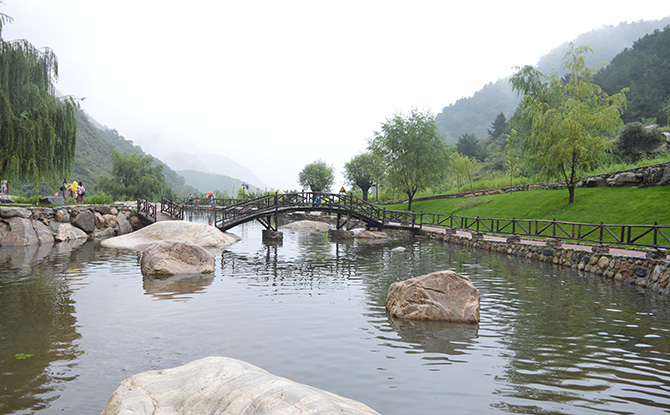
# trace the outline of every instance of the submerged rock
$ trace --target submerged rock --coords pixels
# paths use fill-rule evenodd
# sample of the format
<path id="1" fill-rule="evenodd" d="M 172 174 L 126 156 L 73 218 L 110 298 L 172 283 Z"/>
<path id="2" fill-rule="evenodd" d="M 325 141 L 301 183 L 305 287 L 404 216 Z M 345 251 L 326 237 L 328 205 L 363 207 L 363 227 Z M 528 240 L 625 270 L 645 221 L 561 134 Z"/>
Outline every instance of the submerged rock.
<path id="1" fill-rule="evenodd" d="M 480 294 L 469 279 L 452 271 L 439 271 L 430 274 L 391 284 L 389 288 L 386 305 L 386 310 L 391 316 L 404 319 L 430 320 L 475 323 L 479 322 Z"/>
<path id="2" fill-rule="evenodd" d="M 215 256 L 203 248 L 197 245 L 190 243 L 170 241 L 161 241 L 152 244 L 143 251 L 141 262 L 141 273 L 144 275 L 163 275 L 161 276 L 210 273 L 214 271 L 215 263 Z"/>
<path id="3" fill-rule="evenodd" d="M 101 245 L 106 247 L 142 250 L 157 241 L 174 241 L 191 243 L 206 248 L 221 248 L 229 246 L 238 241 L 240 238 L 232 234 L 222 232 L 217 228 L 204 224 L 188 222 L 189 221 L 166 221 L 155 223 L 129 234 L 119 236 L 102 241 Z"/>
<path id="4" fill-rule="evenodd" d="M 140 415 L 144 414 L 181 415 L 242 415 L 246 414 L 263 415 L 278 414 L 289 415 L 330 414 L 379 414 L 362 403 L 325 391 L 276 376 L 254 365 L 235 359 L 220 357 L 207 357 L 176 368 L 141 373 L 124 380 L 112 395 L 101 415 Z"/>

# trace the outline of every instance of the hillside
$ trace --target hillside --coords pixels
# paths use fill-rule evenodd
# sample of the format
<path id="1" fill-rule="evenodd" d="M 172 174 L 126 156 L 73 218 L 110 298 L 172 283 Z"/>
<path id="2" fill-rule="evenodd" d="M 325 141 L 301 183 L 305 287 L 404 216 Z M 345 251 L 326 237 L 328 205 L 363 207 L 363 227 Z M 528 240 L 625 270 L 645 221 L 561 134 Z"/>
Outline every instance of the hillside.
<path id="1" fill-rule="evenodd" d="M 470 97 L 462 98 L 444 108 L 436 117 L 436 122 L 441 133 L 446 134 L 448 143 L 455 144 L 459 137 L 464 134 L 473 134 L 478 138 L 483 138 L 487 136 L 487 131 L 497 114 L 502 111 L 508 120 L 521 100 L 509 85 L 508 78 L 503 78 L 486 85 Z M 591 67 L 597 64 L 609 62 L 621 51 L 632 46 L 635 41 L 645 35 L 670 24 L 670 16 L 659 20 L 622 23 L 616 26 L 607 26 L 582 34 L 572 41 L 576 45 L 586 45 L 594 49 L 594 55 L 587 60 L 587 64 Z M 563 73 L 561 62 L 567 51 L 570 41 L 565 43 L 553 49 L 539 60 L 536 66 L 542 72 L 549 73 L 555 70 L 559 73 Z M 519 66 L 526 64 L 519 61 Z"/>
<path id="2" fill-rule="evenodd" d="M 77 111 L 78 128 L 77 133 L 76 159 L 71 177 L 67 178 L 84 182 L 89 192 L 94 193 L 97 178 L 112 169 L 110 155 L 115 150 L 123 152 L 145 154 L 139 146 L 135 146 L 132 141 L 126 139 L 113 129 L 103 129 L 93 124 L 88 116 L 82 111 Z M 195 190 L 187 186 L 185 179 L 157 158 L 156 162 L 164 164 L 163 172 L 168 184 L 179 194 L 187 194 Z"/>

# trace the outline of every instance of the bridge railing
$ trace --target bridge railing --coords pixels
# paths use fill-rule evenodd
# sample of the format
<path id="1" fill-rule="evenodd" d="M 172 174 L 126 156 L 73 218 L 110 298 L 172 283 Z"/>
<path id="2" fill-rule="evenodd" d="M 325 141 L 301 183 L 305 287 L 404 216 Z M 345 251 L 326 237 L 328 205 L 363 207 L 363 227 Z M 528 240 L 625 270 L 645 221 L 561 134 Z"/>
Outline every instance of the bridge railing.
<path id="1" fill-rule="evenodd" d="M 137 202 L 137 213 L 150 220 L 154 223 L 156 220 L 156 205 L 151 203 L 146 200 L 138 199 Z"/>
<path id="2" fill-rule="evenodd" d="M 163 198 L 161 202 L 161 212 L 166 214 L 177 220 L 184 220 L 184 207 L 170 199 Z"/>

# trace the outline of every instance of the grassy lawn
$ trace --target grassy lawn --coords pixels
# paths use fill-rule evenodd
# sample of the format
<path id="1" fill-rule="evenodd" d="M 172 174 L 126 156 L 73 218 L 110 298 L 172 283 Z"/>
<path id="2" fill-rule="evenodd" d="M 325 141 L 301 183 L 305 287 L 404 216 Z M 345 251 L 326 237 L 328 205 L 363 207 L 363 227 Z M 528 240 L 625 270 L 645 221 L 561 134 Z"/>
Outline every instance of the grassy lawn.
<path id="1" fill-rule="evenodd" d="M 579 188 L 575 190 L 575 203 L 568 204 L 568 190 L 538 190 L 469 198 L 443 199 L 413 202 L 413 211 L 418 212 L 440 213 L 483 218 L 554 219 L 561 221 L 614 224 L 652 224 L 656 222 L 663 225 L 670 225 L 670 185 L 646 188 L 629 188 L 625 187 Z M 398 205 L 386 205 L 386 209 L 404 210 L 408 207 L 405 203 Z"/>

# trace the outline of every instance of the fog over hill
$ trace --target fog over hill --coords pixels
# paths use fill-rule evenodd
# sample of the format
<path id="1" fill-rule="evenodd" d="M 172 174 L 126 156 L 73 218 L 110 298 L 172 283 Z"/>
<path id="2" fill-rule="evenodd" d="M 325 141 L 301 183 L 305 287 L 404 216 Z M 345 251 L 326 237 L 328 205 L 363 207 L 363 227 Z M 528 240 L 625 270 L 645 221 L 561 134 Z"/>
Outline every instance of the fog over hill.
<path id="1" fill-rule="evenodd" d="M 257 188 L 262 189 L 269 188 L 259 178 L 246 167 L 227 157 L 218 154 L 210 153 L 187 154 L 180 152 L 161 152 L 160 159 L 176 171 L 197 171 L 210 174 L 222 175 L 237 179 L 241 182 L 245 182 Z M 188 177 L 186 177 L 188 183 Z"/>
<path id="2" fill-rule="evenodd" d="M 488 137 L 487 130 L 491 128 L 491 124 L 499 113 L 503 112 L 507 119 L 511 117 L 519 103 L 520 99 L 512 89 L 509 83 L 509 76 L 489 83 L 469 97 L 462 98 L 444 108 L 436 117 L 436 122 L 441 133 L 446 134 L 447 142 L 454 144 L 464 134 L 473 134 L 478 138 Z M 635 41 L 646 34 L 670 25 L 670 16 L 659 20 L 641 21 L 630 23 L 621 23 L 616 26 L 610 25 L 584 33 L 573 40 L 567 40 L 561 45 L 553 49 L 539 60 L 536 66 L 542 73 L 550 73 L 554 71 L 560 74 L 565 73 L 562 66 L 562 59 L 568 51 L 570 41 L 577 46 L 586 45 L 593 49 L 594 54 L 587 57 L 587 65 L 591 67 L 603 63 L 607 64 L 621 51 L 632 46 Z"/>

